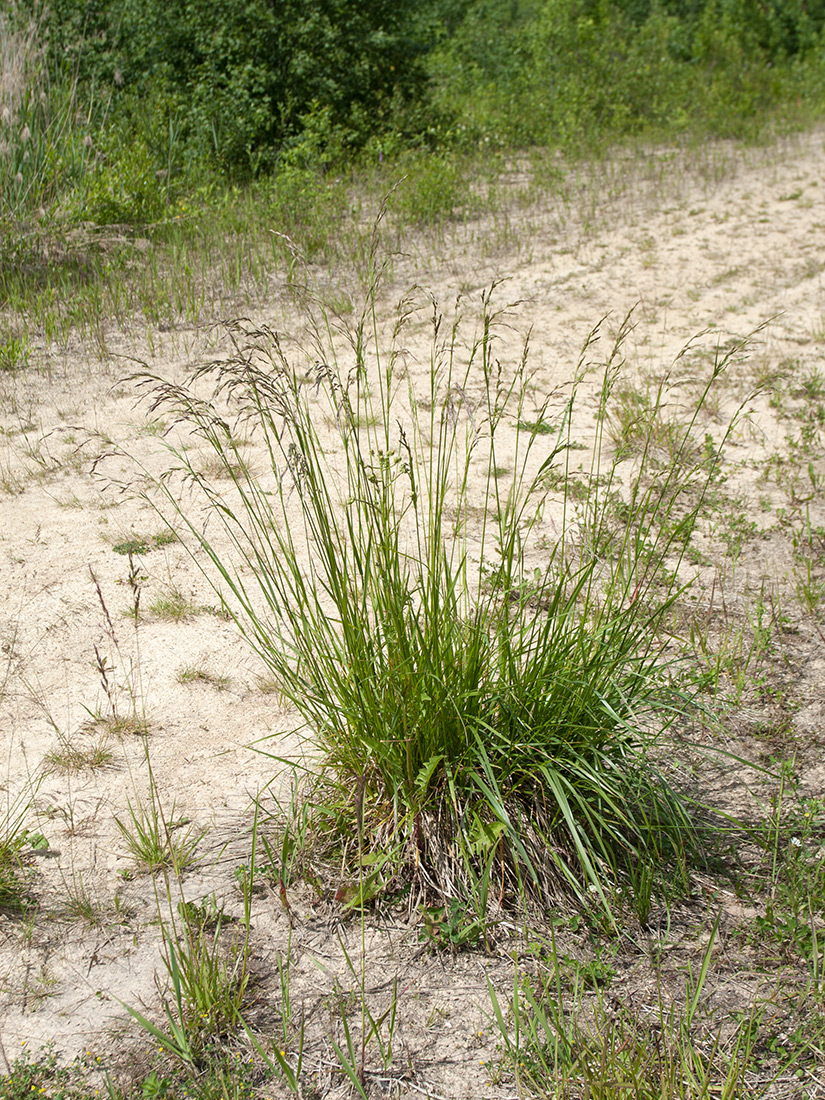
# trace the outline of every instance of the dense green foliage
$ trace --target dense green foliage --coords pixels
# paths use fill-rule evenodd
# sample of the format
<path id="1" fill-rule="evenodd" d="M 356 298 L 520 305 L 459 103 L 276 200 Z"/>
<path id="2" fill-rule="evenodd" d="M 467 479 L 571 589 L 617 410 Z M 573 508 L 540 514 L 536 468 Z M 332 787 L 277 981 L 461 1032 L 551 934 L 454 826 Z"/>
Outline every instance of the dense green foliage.
<path id="1" fill-rule="evenodd" d="M 626 136 L 757 136 L 769 121 L 807 118 L 825 102 L 824 0 L 423 0 L 402 4 L 387 0 L 161 0 L 56 0 L 47 7 L 24 0 L 0 14 L 5 75 L 0 92 L 0 190 L 8 214 L 54 209 L 97 222 L 162 222 L 181 193 L 213 194 L 216 182 L 273 174 L 290 193 L 314 193 L 318 179 L 352 159 L 396 164 L 406 173 L 417 150 L 437 151 L 445 174 L 451 175 L 456 153 L 538 145 L 585 152 Z"/>
<path id="2" fill-rule="evenodd" d="M 435 37 L 428 4 L 399 4 L 387 0 L 215 0 L 102 0 L 82 8 L 70 0 L 56 0 L 49 20 L 52 58 L 69 59 L 90 87 L 115 89 L 115 111 L 136 123 L 156 148 L 173 145 L 199 157 L 212 157 L 223 169 L 244 173 L 270 167 L 311 114 L 322 112 L 330 133 L 345 145 L 357 145 L 425 96 L 426 73 L 421 60 Z"/>
<path id="3" fill-rule="evenodd" d="M 724 0 L 487 0 L 475 0 L 461 24 L 432 59 L 440 90 L 437 102 L 448 101 L 473 140 L 497 141 L 505 145 L 536 143 L 591 148 L 598 139 L 632 133 L 672 134 L 690 130 L 728 136 L 752 130 L 776 104 L 810 94 L 820 82 L 821 38 L 825 7 L 821 2 Z"/>

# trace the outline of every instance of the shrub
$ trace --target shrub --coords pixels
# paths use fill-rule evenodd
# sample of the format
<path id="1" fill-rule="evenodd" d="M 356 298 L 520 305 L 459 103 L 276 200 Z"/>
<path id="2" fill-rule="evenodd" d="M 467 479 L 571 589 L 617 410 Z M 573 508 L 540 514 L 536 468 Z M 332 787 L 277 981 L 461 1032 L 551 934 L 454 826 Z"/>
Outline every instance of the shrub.
<path id="1" fill-rule="evenodd" d="M 77 214 L 101 225 L 124 223 L 142 224 L 160 221 L 167 208 L 168 184 L 166 175 L 143 140 L 133 137 L 127 141 L 107 141 L 98 162 L 88 174 L 76 198 Z"/>
<path id="2" fill-rule="evenodd" d="M 429 17 L 418 6 L 378 0 L 366 4 L 347 0 L 214 0 L 101 0 L 80 12 L 73 0 L 56 0 L 50 7 L 51 54 L 56 65 L 65 66 L 71 58 L 88 85 L 111 87 L 116 78 L 122 85 L 122 105 L 131 117 L 137 99 L 155 95 L 177 106 L 172 115 L 180 140 L 195 160 L 212 160 L 231 173 L 246 175 L 275 164 L 281 146 L 302 129 L 301 118 L 316 104 L 327 110 L 349 145 L 359 145 L 404 103 L 421 97 L 426 82 L 420 60 L 432 38 Z"/>
<path id="3" fill-rule="evenodd" d="M 468 138 L 506 144 L 550 144 L 590 154 L 603 139 L 613 140 L 627 134 L 669 135 L 690 130 L 727 136 L 757 130 L 772 107 L 796 101 L 805 82 L 821 71 L 820 37 L 825 19 L 825 4 L 778 0 L 756 5 L 742 0 L 572 0 L 474 0 L 453 33 L 444 37 L 428 63 L 436 86 L 435 100 L 463 118 Z"/>

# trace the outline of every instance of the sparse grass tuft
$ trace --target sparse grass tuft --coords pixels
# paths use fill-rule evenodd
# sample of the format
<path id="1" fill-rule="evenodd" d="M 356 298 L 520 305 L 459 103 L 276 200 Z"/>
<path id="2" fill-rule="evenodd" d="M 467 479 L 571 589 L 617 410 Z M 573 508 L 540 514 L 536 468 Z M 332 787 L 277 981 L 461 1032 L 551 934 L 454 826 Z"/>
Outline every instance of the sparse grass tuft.
<path id="1" fill-rule="evenodd" d="M 129 737 L 145 737 L 149 731 L 149 722 L 145 717 L 135 713 L 112 713 L 106 714 L 99 710 L 95 710 L 83 728 L 88 731 L 97 730 L 104 738 L 109 736 L 118 738 Z"/>
<path id="2" fill-rule="evenodd" d="M 140 870 L 152 873 L 164 870 L 173 870 L 177 875 L 196 861 L 196 850 L 204 831 L 189 825 L 188 819 L 175 817 L 175 804 L 167 811 L 161 806 L 153 786 L 148 804 L 134 804 L 128 800 L 128 816 L 125 821 L 118 817 L 114 819 L 126 845 L 127 850 Z"/>
<path id="3" fill-rule="evenodd" d="M 118 737 L 145 737 L 149 731 L 149 725 L 146 719 L 133 713 L 133 715 L 112 716 L 103 720 L 103 728 L 112 735 Z"/>
<path id="4" fill-rule="evenodd" d="M 209 684 L 219 691 L 227 690 L 231 683 L 231 678 L 227 676 L 210 672 L 203 664 L 186 665 L 179 669 L 176 675 L 177 682 L 183 684 L 203 683 Z"/>
<path id="5" fill-rule="evenodd" d="M 71 879 L 63 882 L 63 898 L 59 907 L 59 915 L 65 918 L 82 922 L 91 928 L 101 927 L 115 909 L 114 905 L 104 903 L 95 895 L 82 875 L 78 872 L 73 872 Z"/>
<path id="6" fill-rule="evenodd" d="M 73 741 L 65 740 L 62 745 L 44 755 L 44 763 L 49 767 L 66 772 L 95 771 L 111 766 L 114 760 L 114 752 L 101 740 L 88 744 L 79 744 Z"/>
<path id="7" fill-rule="evenodd" d="M 174 532 L 166 530 L 157 534 L 148 536 L 135 536 L 117 543 L 112 546 L 114 552 L 123 556 L 142 555 L 171 544 L 178 540 Z"/>
<path id="8" fill-rule="evenodd" d="M 283 697 L 279 684 L 272 676 L 259 676 L 256 680 L 256 686 L 259 692 L 264 695 L 279 697 Z"/>
<path id="9" fill-rule="evenodd" d="M 188 600 L 178 589 L 172 589 L 167 593 L 160 596 L 149 604 L 148 610 L 157 617 L 164 620 L 178 622 L 184 621 L 198 614 L 202 608 Z"/>

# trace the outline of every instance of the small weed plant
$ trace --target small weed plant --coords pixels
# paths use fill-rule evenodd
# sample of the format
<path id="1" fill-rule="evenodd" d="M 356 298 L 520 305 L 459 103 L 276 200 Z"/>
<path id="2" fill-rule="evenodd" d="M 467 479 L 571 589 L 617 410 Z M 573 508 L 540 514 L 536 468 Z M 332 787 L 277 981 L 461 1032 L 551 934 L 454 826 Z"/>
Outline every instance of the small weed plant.
<path id="1" fill-rule="evenodd" d="M 690 701 L 675 689 L 676 664 L 665 624 L 684 587 L 684 556 L 710 487 L 717 478 L 722 449 L 695 445 L 695 421 L 728 360 L 718 357 L 681 433 L 670 433 L 667 464 L 660 461 L 657 436 L 641 434 L 632 456 L 608 454 L 609 408 L 620 371 L 625 326 L 598 371 L 588 365 L 598 338 L 593 332 L 567 387 L 533 408 L 527 349 L 507 368 L 498 359 L 498 340 L 509 318 L 486 292 L 474 322 L 457 316 L 449 327 L 432 298 L 403 301 L 391 338 L 376 323 L 372 290 L 344 339 L 322 315 L 311 361 L 280 334 L 242 322 L 228 325 L 231 355 L 198 371 L 188 386 L 172 385 L 151 374 L 137 376 L 156 413 L 172 416 L 198 433 L 227 473 L 217 486 L 185 452 L 174 452 L 177 472 L 200 489 L 211 516 L 209 531 L 180 502 L 174 471 L 146 492 L 191 549 L 284 697 L 294 704 L 316 739 L 321 762 L 305 800 L 317 809 L 312 835 L 332 851 L 352 883 L 338 892 L 350 907 L 412 886 L 410 896 L 452 913 L 452 899 L 469 900 L 480 917 L 501 905 L 548 904 L 560 888 L 606 909 L 619 880 L 633 889 L 632 867 L 642 864 L 683 884 L 699 845 L 687 804 L 652 759 L 651 747 Z M 596 395 L 588 469 L 572 471 L 571 421 L 581 387 Z M 430 325 L 429 361 L 420 384 L 410 380 L 403 351 L 408 328 L 423 316 Z M 251 437 L 268 454 L 269 473 L 253 475 L 232 440 Z"/>
<path id="2" fill-rule="evenodd" d="M 253 844 L 240 935 L 224 937 L 225 930 L 234 922 L 212 896 L 199 904 L 183 900 L 175 907 L 172 903 L 172 885 L 175 878 L 179 891 L 181 864 L 166 863 L 161 867 L 169 916 L 162 915 L 161 896 L 157 895 L 163 942 L 163 962 L 172 987 L 163 996 L 164 1020 L 160 1025 L 129 1005 L 124 1006 L 139 1026 L 159 1044 L 159 1052 L 190 1071 L 196 1072 L 213 1063 L 228 1037 L 246 1026 L 241 1014 L 248 996 L 252 975 L 249 965 L 250 949 L 251 905 L 254 892 L 257 828 L 257 812 L 253 828 Z"/>
<path id="3" fill-rule="evenodd" d="M 61 1064 L 52 1046 L 48 1045 L 33 1056 L 27 1048 L 28 1044 L 24 1041 L 20 1048 L 20 1055 L 6 1065 L 6 1071 L 0 1078 L 0 1089 L 5 1100 L 21 1100 L 35 1096 L 59 1097 L 63 1100 L 84 1100 L 92 1094 L 99 1095 L 101 1090 L 90 1085 L 89 1076 L 100 1072 L 100 1058 L 89 1052 L 75 1059 L 69 1065 Z"/>

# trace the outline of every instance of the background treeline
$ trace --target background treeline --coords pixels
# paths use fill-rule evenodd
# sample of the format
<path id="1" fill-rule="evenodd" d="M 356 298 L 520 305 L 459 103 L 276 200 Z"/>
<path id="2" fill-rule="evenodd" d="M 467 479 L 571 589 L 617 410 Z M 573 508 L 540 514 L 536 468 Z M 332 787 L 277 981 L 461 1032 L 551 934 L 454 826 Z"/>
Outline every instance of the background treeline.
<path id="1" fill-rule="evenodd" d="M 215 178 L 239 181 L 287 170 L 323 171 L 348 161 L 389 162 L 423 149 L 449 157 L 475 150 L 542 145 L 583 152 L 631 134 L 665 139 L 680 135 L 750 136 L 779 119 L 794 121 L 819 109 L 825 99 L 824 0 L 85 0 L 51 0 L 48 7 L 19 0 L 0 9 L 3 76 L 0 85 L 0 181 L 7 214 L 47 207 L 56 200 L 97 220 L 158 220 L 171 196 Z"/>

